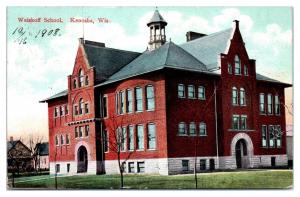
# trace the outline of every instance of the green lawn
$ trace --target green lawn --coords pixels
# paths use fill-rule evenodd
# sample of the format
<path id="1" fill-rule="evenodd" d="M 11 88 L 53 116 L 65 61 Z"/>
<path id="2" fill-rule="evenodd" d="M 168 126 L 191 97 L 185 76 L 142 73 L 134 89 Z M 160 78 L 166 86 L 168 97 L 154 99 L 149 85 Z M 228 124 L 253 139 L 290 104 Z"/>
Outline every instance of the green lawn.
<path id="1" fill-rule="evenodd" d="M 265 171 L 250 171 L 232 172 L 206 173 L 198 174 L 198 188 L 201 189 L 226 188 L 224 189 L 247 188 L 285 188 L 293 184 L 293 172 L 290 170 L 269 170 Z M 195 189 L 194 175 L 175 175 L 171 176 L 149 175 L 124 175 L 124 181 L 125 187 L 132 189 Z M 80 176 L 58 177 L 58 189 L 119 189 L 120 179 L 118 175 L 88 175 L 84 176 Z M 50 178 L 49 176 L 34 177 L 39 180 L 34 180 L 31 177 L 28 182 L 24 178 L 20 179 L 16 179 L 15 188 L 29 188 L 54 189 L 54 178 Z"/>

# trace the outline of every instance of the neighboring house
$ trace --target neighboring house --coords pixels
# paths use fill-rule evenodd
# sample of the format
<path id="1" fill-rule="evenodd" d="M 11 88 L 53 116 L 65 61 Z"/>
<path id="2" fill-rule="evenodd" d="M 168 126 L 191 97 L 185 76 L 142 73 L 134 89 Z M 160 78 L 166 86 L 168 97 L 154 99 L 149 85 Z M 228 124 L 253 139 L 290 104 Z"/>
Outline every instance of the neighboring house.
<path id="1" fill-rule="evenodd" d="M 7 141 L 7 168 L 9 172 L 15 171 L 16 172 L 32 171 L 33 169 L 33 162 L 30 149 L 24 144 L 19 140 L 13 140 L 12 136 L 10 139 L 10 141 Z"/>
<path id="2" fill-rule="evenodd" d="M 187 42 L 180 45 L 166 41 L 165 27 L 167 23 L 157 10 L 148 24 L 150 35 L 148 50 L 141 53 L 110 48 L 101 43 L 80 39 L 73 70 L 68 77 L 68 89 L 42 101 L 48 103 L 50 159 L 50 173 L 71 173 L 110 174 L 119 173 L 117 158 L 114 142 L 118 140 L 121 159 L 124 163 L 125 173 L 147 173 L 172 174 L 193 172 L 195 154 L 197 157 L 197 171 L 220 169 L 253 168 L 268 166 L 287 166 L 285 122 L 285 102 L 284 89 L 292 86 L 257 73 L 255 61 L 248 56 L 239 28 L 239 21 L 235 21 L 235 28 L 225 30 L 208 35 L 194 32 L 187 32 Z M 121 134 L 119 140 L 115 138 L 116 133 Z"/>
<path id="3" fill-rule="evenodd" d="M 293 151 L 294 153 L 293 148 L 294 148 L 293 145 L 293 125 L 287 125 L 287 133 L 286 137 L 287 143 L 286 141 L 287 147 L 286 145 L 287 150 L 288 164 L 289 168 L 293 168 Z"/>
<path id="4" fill-rule="evenodd" d="M 37 165 L 36 164 L 37 170 L 48 170 L 49 168 L 49 144 L 48 142 L 45 142 L 41 143 L 37 143 L 35 147 L 35 150 Z"/>

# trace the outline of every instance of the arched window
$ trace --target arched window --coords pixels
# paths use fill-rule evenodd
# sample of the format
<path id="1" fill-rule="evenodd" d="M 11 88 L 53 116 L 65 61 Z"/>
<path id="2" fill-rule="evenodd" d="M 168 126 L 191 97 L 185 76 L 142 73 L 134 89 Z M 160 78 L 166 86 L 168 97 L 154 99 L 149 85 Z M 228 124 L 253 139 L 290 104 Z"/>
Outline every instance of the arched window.
<path id="1" fill-rule="evenodd" d="M 244 88 L 240 88 L 240 105 L 246 105 L 245 89 Z"/>
<path id="2" fill-rule="evenodd" d="M 142 92 L 142 88 L 138 87 L 136 87 L 135 90 L 135 107 L 136 111 L 143 111 Z"/>
<path id="3" fill-rule="evenodd" d="M 74 79 L 73 84 L 73 85 L 74 90 L 77 86 L 77 82 L 76 79 Z"/>
<path id="4" fill-rule="evenodd" d="M 236 54 L 235 59 L 235 74 L 239 74 L 237 75 L 241 74 L 241 64 L 240 59 Z"/>
<path id="5" fill-rule="evenodd" d="M 86 86 L 89 85 L 89 79 L 87 75 L 85 78 L 85 84 Z"/>
<path id="6" fill-rule="evenodd" d="M 154 87 L 151 85 L 147 85 L 146 88 L 146 104 L 147 110 L 154 110 L 155 106 L 154 95 Z"/>
<path id="7" fill-rule="evenodd" d="M 79 114 L 83 114 L 84 104 L 82 97 L 79 101 Z"/>
<path id="8" fill-rule="evenodd" d="M 234 87 L 232 89 L 232 104 L 234 105 L 238 105 L 238 98 L 237 89 L 238 88 Z"/>
<path id="9" fill-rule="evenodd" d="M 80 69 L 79 72 L 79 87 L 82 87 L 83 86 L 84 78 L 84 73 L 82 69 Z"/>

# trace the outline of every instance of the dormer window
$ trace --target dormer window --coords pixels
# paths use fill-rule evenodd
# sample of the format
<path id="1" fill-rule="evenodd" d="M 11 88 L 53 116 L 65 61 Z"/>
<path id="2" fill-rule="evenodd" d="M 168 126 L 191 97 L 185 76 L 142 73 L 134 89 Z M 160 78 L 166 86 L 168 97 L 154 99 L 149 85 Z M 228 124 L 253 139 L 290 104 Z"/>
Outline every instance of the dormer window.
<path id="1" fill-rule="evenodd" d="M 236 75 L 240 75 L 241 73 L 241 64 L 240 59 L 236 54 L 235 59 L 235 73 Z"/>
<path id="2" fill-rule="evenodd" d="M 82 87 L 84 82 L 84 73 L 82 69 L 80 69 L 79 74 L 79 87 Z"/>

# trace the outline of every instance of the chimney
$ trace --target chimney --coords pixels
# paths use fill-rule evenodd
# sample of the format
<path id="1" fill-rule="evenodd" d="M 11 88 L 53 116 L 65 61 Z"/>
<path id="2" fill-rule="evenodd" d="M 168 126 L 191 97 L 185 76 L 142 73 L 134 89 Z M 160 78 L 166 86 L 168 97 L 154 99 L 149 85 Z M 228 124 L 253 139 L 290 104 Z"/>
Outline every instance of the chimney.
<path id="1" fill-rule="evenodd" d="M 13 140 L 13 136 L 10 136 L 10 142 L 14 141 Z"/>
<path id="2" fill-rule="evenodd" d="M 189 30 L 186 34 L 186 38 L 187 42 L 200 38 L 206 36 L 206 34 L 196 32 L 190 31 Z"/>
<path id="3" fill-rule="evenodd" d="M 84 44 L 84 38 L 80 38 L 78 39 L 80 44 Z"/>

